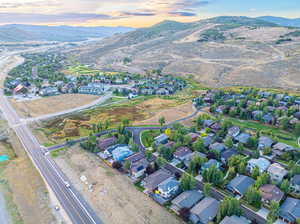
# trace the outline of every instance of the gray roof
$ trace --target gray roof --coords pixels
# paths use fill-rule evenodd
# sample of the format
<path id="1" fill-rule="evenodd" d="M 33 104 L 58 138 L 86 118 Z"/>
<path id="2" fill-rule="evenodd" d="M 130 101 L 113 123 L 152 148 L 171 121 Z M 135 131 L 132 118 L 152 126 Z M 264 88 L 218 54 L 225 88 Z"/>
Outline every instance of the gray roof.
<path id="1" fill-rule="evenodd" d="M 239 142 L 245 144 L 246 144 L 251 136 L 249 135 L 251 134 L 246 133 L 242 133 L 240 134 L 236 137 L 234 139 Z"/>
<path id="2" fill-rule="evenodd" d="M 214 166 L 218 167 L 217 168 L 221 165 L 220 164 L 218 161 L 214 159 L 210 159 L 210 160 L 202 165 L 202 169 L 208 169 Z"/>
<path id="3" fill-rule="evenodd" d="M 180 183 L 180 182 L 175 179 L 177 178 L 173 177 L 169 177 L 169 178 L 165 180 L 161 183 L 158 186 L 158 188 L 165 192 L 169 191 L 169 190 L 173 189 L 181 184 Z"/>
<path id="4" fill-rule="evenodd" d="M 279 211 L 279 215 L 283 218 L 288 220 L 291 222 L 295 222 L 297 218 L 298 220 L 300 217 L 300 200 L 294 198 L 288 197 L 287 198 L 281 206 Z"/>
<path id="5" fill-rule="evenodd" d="M 163 142 L 164 141 L 168 140 L 168 136 L 166 134 L 162 134 L 160 135 L 156 137 L 155 136 L 155 141 L 159 143 Z"/>
<path id="6" fill-rule="evenodd" d="M 193 190 L 189 190 L 191 191 L 186 191 L 182 193 L 173 200 L 172 199 L 172 204 L 177 206 L 177 207 L 181 209 L 182 208 L 191 208 L 197 203 L 204 197 L 203 193 L 201 191 Z"/>
<path id="7" fill-rule="evenodd" d="M 198 222 L 205 224 L 212 220 L 216 217 L 219 207 L 220 202 L 215 199 L 210 197 L 206 197 L 192 208 L 191 211 L 191 217 L 192 221 L 193 221 L 195 217 L 197 221 L 198 219 Z"/>
<path id="8" fill-rule="evenodd" d="M 295 185 L 299 185 L 300 187 L 300 175 L 295 175 L 291 180 L 291 184 Z"/>
<path id="9" fill-rule="evenodd" d="M 248 189 L 249 188 L 255 183 L 255 180 L 247 176 L 243 175 L 238 175 L 232 180 L 231 180 L 227 186 L 228 189 L 234 192 L 238 192 L 239 194 L 244 195 Z"/>
<path id="10" fill-rule="evenodd" d="M 234 149 L 230 149 L 223 151 L 221 154 L 221 158 L 225 160 L 226 161 L 233 156 L 238 154 L 236 150 Z"/>
<path id="11" fill-rule="evenodd" d="M 271 147 L 274 142 L 272 139 L 266 136 L 261 136 L 260 138 L 259 136 L 258 144 L 258 148 L 260 149 L 267 148 Z"/>
<path id="12" fill-rule="evenodd" d="M 158 187 L 158 185 L 164 181 L 172 176 L 167 170 L 163 169 L 160 169 L 158 170 L 144 179 L 143 181 L 144 183 L 144 187 L 149 190 L 153 190 Z"/>
<path id="13" fill-rule="evenodd" d="M 226 147 L 225 146 L 223 143 L 219 143 L 217 142 L 209 146 L 210 151 L 211 150 L 214 150 L 220 153 L 225 150 Z"/>
<path id="14" fill-rule="evenodd" d="M 207 137 L 203 137 L 203 143 L 205 147 L 207 147 L 213 142 L 214 138 L 211 136 L 205 136 Z"/>
<path id="15" fill-rule="evenodd" d="M 247 218 L 240 216 L 242 217 L 235 216 L 236 215 L 232 216 L 227 216 L 219 223 L 222 224 L 249 224 L 250 222 L 250 221 L 246 219 Z"/>

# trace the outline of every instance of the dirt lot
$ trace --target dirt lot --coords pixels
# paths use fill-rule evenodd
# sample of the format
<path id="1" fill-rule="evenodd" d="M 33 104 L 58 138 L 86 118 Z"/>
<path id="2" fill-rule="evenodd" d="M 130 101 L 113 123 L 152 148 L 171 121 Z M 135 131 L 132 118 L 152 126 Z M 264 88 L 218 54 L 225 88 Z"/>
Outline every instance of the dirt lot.
<path id="1" fill-rule="evenodd" d="M 176 120 L 191 114 L 194 111 L 190 103 L 186 103 L 186 101 L 181 101 L 170 99 L 164 99 L 156 97 L 154 98 L 146 99 L 142 98 L 127 102 L 119 105 L 106 107 L 100 107 L 75 115 L 71 115 L 67 117 L 53 120 L 43 124 L 36 124 L 34 128 L 35 132 L 41 143 L 58 143 L 64 141 L 67 137 L 68 139 L 77 138 L 80 136 L 87 136 L 92 131 L 91 124 L 96 124 L 100 121 L 104 124 L 108 119 L 110 122 L 110 128 L 116 127 L 125 119 L 127 119 L 134 124 L 156 124 L 159 117 L 165 116 L 167 121 L 171 121 Z M 71 132 L 71 135 L 67 134 Z"/>
<path id="2" fill-rule="evenodd" d="M 55 159 L 58 164 L 71 180 L 76 187 L 91 204 L 105 223 L 114 224 L 168 224 L 177 224 L 182 223 L 178 218 L 170 213 L 165 209 L 154 202 L 153 200 L 137 190 L 127 177 L 110 168 L 94 155 L 86 152 L 78 148 L 78 146 L 75 146 Z M 94 183 L 93 192 L 88 190 L 88 185 L 82 182 L 79 178 L 83 175 L 87 178 L 88 184 Z"/>
<path id="3" fill-rule="evenodd" d="M 195 110 L 196 109 L 192 106 L 192 102 L 188 102 L 190 103 L 183 104 L 169 109 L 167 109 L 160 111 L 152 112 L 151 117 L 151 118 L 141 121 L 137 121 L 133 124 L 136 125 L 159 125 L 159 118 L 161 117 L 165 117 L 166 123 L 170 123 L 170 122 L 178 120 L 178 119 L 186 117 L 192 114 Z"/>
<path id="4" fill-rule="evenodd" d="M 12 218 L 13 223 L 22 224 L 31 224 L 35 223 L 46 224 L 54 224 L 58 223 L 50 208 L 49 196 L 44 183 L 36 169 L 35 169 L 15 136 L 11 134 L 11 139 L 12 145 L 6 143 L 0 142 L 0 153 L 7 154 L 12 159 L 5 164 L 1 164 L 1 186 L 4 191 L 7 204 L 8 210 Z"/>
<path id="5" fill-rule="evenodd" d="M 71 94 L 63 94 L 65 95 L 61 95 L 44 98 L 31 101 L 16 102 L 15 100 L 11 100 L 12 104 L 17 111 L 21 116 L 28 117 L 35 117 L 43 115 L 62 111 L 90 103 L 98 98 L 99 97 L 91 95 Z"/>

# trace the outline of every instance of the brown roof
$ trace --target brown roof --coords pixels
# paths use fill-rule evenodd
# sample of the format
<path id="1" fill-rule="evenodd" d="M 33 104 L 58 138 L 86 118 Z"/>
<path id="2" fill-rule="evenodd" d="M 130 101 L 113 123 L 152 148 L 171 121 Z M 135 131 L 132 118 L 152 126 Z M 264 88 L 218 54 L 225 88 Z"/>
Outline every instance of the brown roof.
<path id="1" fill-rule="evenodd" d="M 98 144 L 97 144 L 100 149 L 104 150 L 110 146 L 111 146 L 117 142 L 117 138 L 113 136 L 113 137 L 108 138 L 104 139 L 102 139 L 98 140 Z"/>
<path id="2" fill-rule="evenodd" d="M 259 190 L 263 199 L 268 201 L 272 201 L 273 200 L 279 202 L 283 199 L 284 195 L 284 193 L 276 186 L 271 184 L 267 184 L 260 187 Z"/>

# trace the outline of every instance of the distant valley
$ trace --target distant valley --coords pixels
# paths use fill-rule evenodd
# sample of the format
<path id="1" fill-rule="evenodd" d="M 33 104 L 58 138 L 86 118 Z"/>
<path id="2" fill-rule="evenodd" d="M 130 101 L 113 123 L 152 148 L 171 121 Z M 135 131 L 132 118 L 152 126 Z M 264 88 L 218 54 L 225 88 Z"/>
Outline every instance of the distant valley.
<path id="1" fill-rule="evenodd" d="M 64 42 L 83 41 L 89 38 L 98 38 L 111 36 L 118 33 L 123 33 L 134 30 L 133 28 L 125 27 L 87 27 L 65 26 L 47 26 L 27 25 L 13 24 L 11 25 L 6 25 L 0 26 L 0 42 L 13 42 L 36 41 L 57 41 Z"/>

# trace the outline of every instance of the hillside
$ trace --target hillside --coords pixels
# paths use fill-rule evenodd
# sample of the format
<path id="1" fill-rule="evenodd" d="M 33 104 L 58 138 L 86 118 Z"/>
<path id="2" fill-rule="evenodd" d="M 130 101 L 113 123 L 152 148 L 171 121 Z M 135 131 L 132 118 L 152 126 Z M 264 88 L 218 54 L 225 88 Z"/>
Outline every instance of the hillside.
<path id="1" fill-rule="evenodd" d="M 81 41 L 85 40 L 89 38 L 95 38 L 108 37 L 114 34 L 119 33 L 123 33 L 134 30 L 132 28 L 126 27 L 83 27 L 61 26 L 48 26 L 26 25 L 13 24 L 7 25 L 0 26 L 0 41 L 5 42 L 10 42 L 33 41 Z"/>
<path id="2" fill-rule="evenodd" d="M 197 80 L 204 84 L 216 87 L 238 85 L 250 85 L 264 87 L 299 88 L 300 76 L 300 66 L 298 62 L 300 58 L 300 29 L 283 27 L 276 24 L 256 19 L 244 17 L 217 17 L 192 23 L 181 23 L 169 21 L 165 21 L 152 27 L 142 29 L 109 38 L 92 45 L 86 46 L 72 52 L 82 63 L 86 63 L 102 69 L 111 69 L 142 73 L 152 69 L 161 69 L 163 73 L 170 73 L 181 76 L 192 74 Z"/>
<path id="3" fill-rule="evenodd" d="M 264 17 L 260 17 L 256 18 L 267 22 L 269 22 L 274 23 L 281 26 L 299 27 L 300 27 L 300 18 L 292 19 L 280 17 L 266 16 L 262 16 Z"/>

